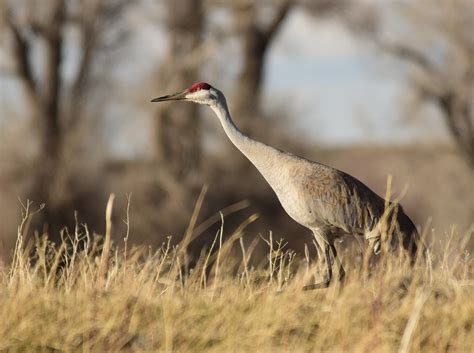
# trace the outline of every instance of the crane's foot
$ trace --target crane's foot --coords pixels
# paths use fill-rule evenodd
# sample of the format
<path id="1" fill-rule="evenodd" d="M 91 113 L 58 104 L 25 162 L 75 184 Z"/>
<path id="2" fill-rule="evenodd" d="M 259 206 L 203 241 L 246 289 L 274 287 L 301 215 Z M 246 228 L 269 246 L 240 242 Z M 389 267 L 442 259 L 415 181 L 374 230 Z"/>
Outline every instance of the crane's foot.
<path id="1" fill-rule="evenodd" d="M 337 277 L 339 282 L 343 283 L 344 282 L 346 277 L 346 273 L 343 267 L 341 265 L 338 271 L 338 277 Z"/>
<path id="2" fill-rule="evenodd" d="M 325 276 L 324 280 L 318 283 L 307 285 L 303 287 L 303 290 L 326 289 L 325 288 L 329 287 L 332 278 L 330 279 L 326 278 Z M 343 284 L 344 283 L 346 274 L 344 268 L 341 266 L 338 271 L 337 279 L 339 283 Z"/>
<path id="3" fill-rule="evenodd" d="M 303 288 L 304 291 L 308 290 L 323 289 L 328 288 L 328 287 L 330 283 L 328 282 L 320 282 L 315 284 L 305 285 Z"/>
<path id="4" fill-rule="evenodd" d="M 305 290 L 323 289 L 327 288 L 329 286 L 330 282 L 331 281 L 326 280 L 318 283 L 307 285 L 306 284 L 303 288 L 303 290 L 307 291 Z"/>

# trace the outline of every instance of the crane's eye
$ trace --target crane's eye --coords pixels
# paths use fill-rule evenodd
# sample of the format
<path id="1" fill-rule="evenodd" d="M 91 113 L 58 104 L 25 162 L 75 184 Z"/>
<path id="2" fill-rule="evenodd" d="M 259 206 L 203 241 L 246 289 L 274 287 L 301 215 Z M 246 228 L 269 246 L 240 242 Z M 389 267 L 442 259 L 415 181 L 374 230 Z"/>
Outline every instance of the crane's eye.
<path id="1" fill-rule="evenodd" d="M 217 92 L 216 91 L 211 89 L 210 91 L 209 89 L 209 95 L 211 99 L 216 101 L 218 98 Z"/>

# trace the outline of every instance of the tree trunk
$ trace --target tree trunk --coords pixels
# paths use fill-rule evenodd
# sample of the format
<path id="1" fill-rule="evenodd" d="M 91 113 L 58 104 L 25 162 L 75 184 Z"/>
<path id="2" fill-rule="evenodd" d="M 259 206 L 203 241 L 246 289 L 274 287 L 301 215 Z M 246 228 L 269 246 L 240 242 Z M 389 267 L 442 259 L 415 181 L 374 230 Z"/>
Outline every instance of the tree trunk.
<path id="1" fill-rule="evenodd" d="M 243 64 L 242 69 L 237 78 L 237 87 L 234 102 L 235 109 L 245 120 L 244 124 L 248 123 L 248 116 L 259 111 L 260 107 L 260 103 L 261 89 L 263 81 L 263 75 L 264 61 L 268 42 L 264 35 L 255 22 L 251 21 L 245 29 L 243 36 Z"/>
<path id="2" fill-rule="evenodd" d="M 237 20 L 243 28 L 242 68 L 237 78 L 237 83 L 233 101 L 234 110 L 239 116 L 243 130 L 251 130 L 253 125 L 253 120 L 252 116 L 259 113 L 260 109 L 260 102 L 264 76 L 264 70 L 266 55 L 272 41 L 289 13 L 292 6 L 292 0 L 287 0 L 275 6 L 274 15 L 267 27 L 259 24 L 257 12 L 258 5 L 254 3 L 249 3 L 242 7 L 236 9 Z"/>
<path id="3" fill-rule="evenodd" d="M 454 93 L 448 92 L 443 95 L 438 96 L 436 100 L 443 114 L 447 127 L 459 150 L 464 157 L 467 163 L 472 170 L 474 170 L 474 115 L 471 109 L 471 102 L 461 100 L 462 94 L 457 97 Z"/>
<path id="4" fill-rule="evenodd" d="M 165 87 L 167 91 L 176 91 L 181 90 L 198 80 L 199 68 L 199 58 L 193 59 L 196 55 L 202 39 L 203 21 L 203 5 L 201 0 L 177 0 L 168 2 L 168 28 L 170 39 L 170 48 L 160 73 L 160 82 L 166 82 Z M 158 160 L 176 179 L 183 179 L 190 171 L 199 167 L 201 156 L 200 123 L 198 116 L 198 108 L 195 104 L 177 103 L 163 105 L 158 107 L 156 123 L 156 152 Z"/>

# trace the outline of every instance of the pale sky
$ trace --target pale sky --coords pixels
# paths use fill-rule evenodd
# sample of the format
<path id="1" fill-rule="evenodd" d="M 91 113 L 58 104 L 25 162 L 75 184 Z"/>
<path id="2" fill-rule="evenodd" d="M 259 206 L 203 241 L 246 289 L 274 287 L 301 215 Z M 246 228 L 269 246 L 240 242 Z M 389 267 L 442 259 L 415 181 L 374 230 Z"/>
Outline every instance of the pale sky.
<path id="1" fill-rule="evenodd" d="M 421 143 L 436 140 L 446 140 L 446 133 L 441 120 L 432 116 L 406 119 L 402 96 L 406 81 L 402 66 L 388 57 L 380 54 L 373 47 L 354 36 L 341 24 L 333 20 L 314 19 L 299 9 L 292 11 L 269 51 L 265 77 L 264 104 L 267 110 L 287 111 L 288 125 L 295 129 L 295 134 L 300 134 L 311 143 L 333 145 L 362 144 Z M 224 67 L 223 73 L 203 73 L 201 79 L 209 82 L 229 93 L 232 86 L 232 77 L 239 63 L 233 62 L 236 52 L 232 44 L 226 43 L 226 47 L 213 54 L 213 60 Z M 145 26 L 135 45 L 140 46 L 146 39 L 150 55 L 132 58 L 139 65 L 156 64 L 165 51 L 166 37 L 154 26 Z M 116 131 L 122 135 L 122 141 L 142 130 L 142 145 L 135 145 L 133 155 L 147 149 L 146 141 L 150 138 L 149 117 L 138 118 L 131 124 L 127 111 L 120 121 L 122 128 Z M 122 145 L 118 147 L 124 153 L 130 153 L 130 147 Z M 170 92 L 152 92 L 158 96 Z M 122 112 L 116 111 L 114 119 Z M 132 73 L 126 79 L 134 79 Z"/>
<path id="2" fill-rule="evenodd" d="M 296 112 L 299 120 L 294 124 L 301 127 L 318 143 L 340 144 L 361 143 L 398 143 L 422 141 L 445 138 L 445 132 L 440 120 L 436 117 L 411 119 L 409 124 L 404 123 L 406 109 L 402 106 L 403 102 L 402 95 L 406 82 L 403 67 L 389 58 L 377 52 L 369 43 L 365 43 L 353 35 L 342 25 L 332 20 L 315 20 L 301 11 L 297 10 L 292 12 L 284 28 L 271 49 L 267 70 L 266 93 L 269 105 L 273 101 L 283 101 L 290 96 L 289 104 Z"/>
<path id="3" fill-rule="evenodd" d="M 404 116 L 406 111 L 402 98 L 405 76 L 402 66 L 355 37 L 344 26 L 333 20 L 314 19 L 297 8 L 290 15 L 274 42 L 268 54 L 265 81 L 264 104 L 269 111 L 276 110 L 288 111 L 289 126 L 294 128 L 297 134 L 302 134 L 311 143 L 335 145 L 347 144 L 398 143 L 426 142 L 432 140 L 446 140 L 446 133 L 441 120 L 435 116 L 413 119 L 407 124 Z M 134 87 L 140 87 L 147 71 L 145 67 L 155 67 L 166 49 L 166 36 L 152 23 L 147 24 L 132 15 L 128 19 L 131 25 L 142 25 L 130 44 L 125 59 L 119 58 L 116 70 L 120 75 L 117 82 L 123 82 L 123 94 Z M 118 106 L 108 109 L 106 124 L 112 124 L 112 136 L 104 136 L 110 145 L 111 151 L 115 154 L 131 157 L 142 154 L 149 149 L 149 142 L 152 137 L 149 106 L 145 106 L 153 95 L 170 92 L 150 92 L 150 97 L 143 97 L 143 111 L 135 111 Z M 18 88 L 3 79 L 0 84 L 0 106 L 5 115 L 6 103 L 18 95 Z M 134 145 L 113 142 L 128 140 L 134 136 L 141 136 Z M 231 87 L 233 81 L 218 75 L 225 89 Z M 226 71 L 236 71 L 230 60 Z M 5 65 L 5 58 L 0 55 L 0 66 Z M 225 53 L 220 56 L 219 60 L 226 60 Z M 0 128 L 6 121 L 0 117 Z"/>

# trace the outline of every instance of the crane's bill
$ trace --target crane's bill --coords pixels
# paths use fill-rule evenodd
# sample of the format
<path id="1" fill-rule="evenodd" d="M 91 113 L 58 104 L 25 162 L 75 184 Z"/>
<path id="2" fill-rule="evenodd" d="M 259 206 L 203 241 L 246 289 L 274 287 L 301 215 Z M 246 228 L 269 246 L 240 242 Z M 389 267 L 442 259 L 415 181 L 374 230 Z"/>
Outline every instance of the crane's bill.
<path id="1" fill-rule="evenodd" d="M 185 99 L 188 92 L 187 93 L 187 90 L 173 94 L 159 97 L 152 100 L 150 101 L 153 102 L 160 102 L 174 100 L 181 100 Z"/>

